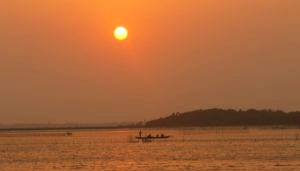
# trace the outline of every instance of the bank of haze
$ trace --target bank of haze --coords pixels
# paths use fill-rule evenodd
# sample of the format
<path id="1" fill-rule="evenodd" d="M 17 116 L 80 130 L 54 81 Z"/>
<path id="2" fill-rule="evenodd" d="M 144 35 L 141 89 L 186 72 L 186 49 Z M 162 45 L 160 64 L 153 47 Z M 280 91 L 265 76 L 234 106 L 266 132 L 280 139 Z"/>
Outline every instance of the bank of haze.
<path id="1" fill-rule="evenodd" d="M 211 126 L 253 126 L 276 125 L 300 126 L 300 111 L 290 112 L 286 112 L 278 110 L 277 111 L 271 110 L 257 110 L 253 109 L 245 110 L 239 110 L 227 109 L 229 110 L 221 109 L 207 109 L 205 110 L 197 110 L 188 112 L 180 113 L 174 113 L 169 116 L 149 121 L 146 123 L 146 127 L 188 127 Z"/>

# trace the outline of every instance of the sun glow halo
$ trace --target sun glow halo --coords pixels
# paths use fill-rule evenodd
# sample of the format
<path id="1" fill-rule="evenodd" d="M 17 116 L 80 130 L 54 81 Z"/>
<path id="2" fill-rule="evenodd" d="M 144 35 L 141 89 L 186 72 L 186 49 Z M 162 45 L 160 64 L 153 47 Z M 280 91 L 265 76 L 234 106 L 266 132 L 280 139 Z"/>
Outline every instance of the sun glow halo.
<path id="1" fill-rule="evenodd" d="M 123 40 L 127 38 L 128 32 L 126 28 L 121 26 L 120 26 L 116 28 L 114 32 L 114 34 L 115 38 L 119 40 Z"/>

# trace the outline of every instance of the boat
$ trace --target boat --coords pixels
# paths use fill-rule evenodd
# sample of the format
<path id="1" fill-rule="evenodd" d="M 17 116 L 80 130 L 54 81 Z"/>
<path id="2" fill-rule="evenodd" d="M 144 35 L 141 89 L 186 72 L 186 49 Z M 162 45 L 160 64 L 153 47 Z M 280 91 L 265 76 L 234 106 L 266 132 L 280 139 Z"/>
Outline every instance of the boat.
<path id="1" fill-rule="evenodd" d="M 171 137 L 172 136 L 137 136 L 136 139 L 167 139 Z"/>
<path id="2" fill-rule="evenodd" d="M 64 135 L 68 136 L 72 136 L 72 132 L 68 132 Z"/>
<path id="3" fill-rule="evenodd" d="M 136 136 L 136 139 L 141 140 L 144 142 L 151 142 L 152 140 L 161 139 L 167 139 L 171 137 L 172 136 L 168 135 L 167 136 L 163 134 L 159 135 L 153 136 L 150 134 L 146 136 L 142 136 L 142 132 L 140 129 L 139 134 L 139 136 Z"/>

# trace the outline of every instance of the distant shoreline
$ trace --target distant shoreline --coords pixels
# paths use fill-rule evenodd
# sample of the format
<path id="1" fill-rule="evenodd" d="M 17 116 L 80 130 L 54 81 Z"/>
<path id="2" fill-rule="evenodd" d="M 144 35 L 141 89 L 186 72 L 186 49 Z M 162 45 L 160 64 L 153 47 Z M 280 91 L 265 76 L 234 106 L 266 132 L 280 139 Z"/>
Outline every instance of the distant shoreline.
<path id="1" fill-rule="evenodd" d="M 45 131 L 58 130 L 56 131 L 65 130 L 65 131 L 72 130 L 94 130 L 117 129 L 132 129 L 136 128 L 140 129 L 163 128 L 172 128 L 174 129 L 198 127 L 200 128 L 209 127 L 213 128 L 222 127 L 237 127 L 245 129 L 256 127 L 269 127 L 273 129 L 277 129 L 300 128 L 300 111 L 290 112 L 286 112 L 278 110 L 274 111 L 269 109 L 261 110 L 257 110 L 253 109 L 245 110 L 223 109 L 214 108 L 212 109 L 202 109 L 188 112 L 180 113 L 173 113 L 169 116 L 144 122 L 128 123 L 109 125 L 75 124 L 45 125 L 39 124 L 28 126 L 30 125 L 9 125 L 0 128 L 0 132 L 9 131 Z"/>
<path id="2" fill-rule="evenodd" d="M 124 129 L 137 128 L 142 128 L 140 127 L 121 126 L 109 126 L 107 127 L 45 127 L 35 128 L 37 127 L 29 128 L 0 128 L 0 132 L 17 131 L 53 131 L 58 131 L 79 130 L 97 130 L 114 129 L 119 129 L 126 128 Z"/>
<path id="3" fill-rule="evenodd" d="M 23 132 L 30 131 L 63 131 L 82 130 L 107 130 L 126 129 L 198 129 L 196 128 L 203 129 L 241 129 L 245 130 L 253 128 L 272 129 L 276 129 L 280 130 L 285 129 L 300 129 L 299 125 L 252 125 L 247 127 L 241 126 L 199 126 L 191 127 L 187 126 L 167 127 L 142 127 L 122 126 L 100 127 L 59 127 L 55 128 L 51 127 L 47 128 L 2 128 L 0 129 L 0 133 L 3 132 L 10 132 L 19 131 Z"/>
<path id="4" fill-rule="evenodd" d="M 181 113 L 177 112 L 165 117 L 149 121 L 146 123 L 146 127 L 183 127 L 188 126 L 186 127 L 218 126 L 239 126 L 243 127 L 254 126 L 273 126 L 277 125 L 292 126 L 296 126 L 300 127 L 300 111 L 290 112 L 286 112 L 278 110 L 274 111 L 269 109 L 259 110 L 253 109 L 245 110 L 223 109 L 214 108 L 212 109 L 203 109 L 187 112 Z"/>

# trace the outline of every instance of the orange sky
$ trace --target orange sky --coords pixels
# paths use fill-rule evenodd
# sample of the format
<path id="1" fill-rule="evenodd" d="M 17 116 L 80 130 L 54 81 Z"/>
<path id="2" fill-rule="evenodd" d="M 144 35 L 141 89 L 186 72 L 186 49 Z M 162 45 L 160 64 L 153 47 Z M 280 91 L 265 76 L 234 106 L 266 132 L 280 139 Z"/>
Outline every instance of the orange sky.
<path id="1" fill-rule="evenodd" d="M 290 110 L 300 110 L 300 68 L 300 0 L 271 0 L 267 1 L 255 0 L 223 0 L 219 1 L 205 0 L 139 0 L 113 0 L 109 1 L 99 0 L 88 1 L 80 0 L 11 0 L 0 2 L 0 121 L 4 123 L 27 122 L 103 122 L 141 120 L 159 117 L 173 112 L 215 107 L 230 108 L 268 108 Z M 129 32 L 129 38 L 121 42 L 114 39 L 113 31 L 117 25 L 125 25 Z"/>

